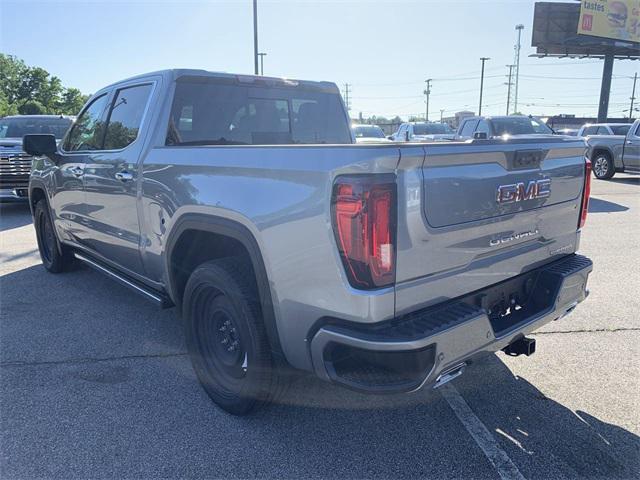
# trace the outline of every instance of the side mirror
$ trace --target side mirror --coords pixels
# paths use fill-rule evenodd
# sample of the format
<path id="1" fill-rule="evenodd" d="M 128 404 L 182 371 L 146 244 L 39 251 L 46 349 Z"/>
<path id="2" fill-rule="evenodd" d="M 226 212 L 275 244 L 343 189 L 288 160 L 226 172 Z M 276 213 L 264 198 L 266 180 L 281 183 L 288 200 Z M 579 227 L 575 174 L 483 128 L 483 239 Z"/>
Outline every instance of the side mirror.
<path id="1" fill-rule="evenodd" d="M 394 135 L 390 135 L 386 138 L 389 140 L 394 141 L 395 139 L 394 140 Z"/>
<path id="2" fill-rule="evenodd" d="M 23 150 L 28 154 L 34 156 L 38 156 L 55 154 L 57 151 L 57 146 L 55 136 L 52 134 L 28 134 L 23 137 Z"/>
<path id="3" fill-rule="evenodd" d="M 485 132 L 475 132 L 473 138 L 476 140 L 484 140 L 488 138 L 487 133 Z"/>

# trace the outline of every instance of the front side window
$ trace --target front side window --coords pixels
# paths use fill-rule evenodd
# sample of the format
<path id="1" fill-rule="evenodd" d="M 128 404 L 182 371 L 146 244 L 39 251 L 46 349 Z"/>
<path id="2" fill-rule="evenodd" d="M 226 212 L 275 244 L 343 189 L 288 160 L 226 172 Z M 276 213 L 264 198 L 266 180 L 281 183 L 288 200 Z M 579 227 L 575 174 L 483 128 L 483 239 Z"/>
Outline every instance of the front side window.
<path id="1" fill-rule="evenodd" d="M 583 136 L 593 135 L 597 133 L 598 127 L 596 126 L 587 126 L 589 127 L 585 127 L 582 133 Z"/>
<path id="2" fill-rule="evenodd" d="M 470 137 L 472 136 L 475 129 L 475 127 L 478 122 L 477 120 L 467 120 L 463 125 L 460 135 L 464 137 Z"/>
<path id="3" fill-rule="evenodd" d="M 121 149 L 132 143 L 137 137 L 148 101 L 152 86 L 151 84 L 147 84 L 119 89 L 114 97 L 108 118 L 108 122 L 104 142 L 104 150 L 110 150 Z"/>
<path id="4" fill-rule="evenodd" d="M 85 109 L 71 129 L 66 139 L 63 147 L 65 151 L 97 150 L 101 149 L 103 133 L 104 133 L 104 123 L 102 119 L 106 104 L 107 99 L 107 95 L 105 94 L 96 99 Z"/>
<path id="5" fill-rule="evenodd" d="M 414 134 L 419 135 L 429 135 L 448 134 L 453 133 L 451 129 L 447 124 L 439 123 L 432 123 L 428 124 L 414 124 Z"/>
<path id="6" fill-rule="evenodd" d="M 475 132 L 484 133 L 489 137 L 490 135 L 490 130 L 488 122 L 485 120 L 481 120 L 478 125 Z"/>
<path id="7" fill-rule="evenodd" d="M 601 126 L 597 128 L 596 135 L 610 135 L 610 132 L 608 128 L 604 126 Z"/>
<path id="8" fill-rule="evenodd" d="M 354 134 L 356 138 L 385 138 L 384 132 L 380 127 L 373 125 L 359 125 L 353 127 Z"/>
<path id="9" fill-rule="evenodd" d="M 252 145 L 285 144 L 349 144 L 352 140 L 349 126 L 338 94 L 301 86 L 282 87 L 226 84 L 221 82 L 196 80 L 177 81 L 166 141 L 166 145 Z"/>

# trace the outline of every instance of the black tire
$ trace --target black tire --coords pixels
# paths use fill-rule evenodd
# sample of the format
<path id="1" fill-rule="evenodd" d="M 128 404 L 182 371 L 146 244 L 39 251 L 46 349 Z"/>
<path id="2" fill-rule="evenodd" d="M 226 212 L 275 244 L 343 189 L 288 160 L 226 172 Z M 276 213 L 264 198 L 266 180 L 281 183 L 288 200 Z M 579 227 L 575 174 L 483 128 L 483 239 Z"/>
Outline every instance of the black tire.
<path id="1" fill-rule="evenodd" d="M 226 258 L 205 263 L 196 268 L 188 280 L 183 297 L 183 313 L 186 342 L 194 369 L 203 387 L 212 400 L 223 409 L 234 415 L 243 415 L 269 402 L 280 389 L 282 380 L 274 362 L 262 318 L 259 299 L 256 290 L 252 271 L 242 259 Z"/>
<path id="2" fill-rule="evenodd" d="M 609 179 L 613 177 L 615 173 L 615 167 L 611 155 L 606 152 L 598 152 L 594 157 L 592 164 L 592 169 L 595 177 L 599 179 Z"/>
<path id="3" fill-rule="evenodd" d="M 54 229 L 47 203 L 45 199 L 41 199 L 36 204 L 34 212 L 34 223 L 39 251 L 42 262 L 46 270 L 52 273 L 59 273 L 69 269 L 74 264 L 74 258 L 72 252 L 67 248 L 59 244 Z"/>

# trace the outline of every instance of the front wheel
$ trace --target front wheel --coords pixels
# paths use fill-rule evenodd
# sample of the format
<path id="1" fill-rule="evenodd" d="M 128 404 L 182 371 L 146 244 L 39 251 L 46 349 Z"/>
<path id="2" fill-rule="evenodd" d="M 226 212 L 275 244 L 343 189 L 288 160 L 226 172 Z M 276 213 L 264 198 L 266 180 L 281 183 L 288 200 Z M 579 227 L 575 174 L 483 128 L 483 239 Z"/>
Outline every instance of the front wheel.
<path id="1" fill-rule="evenodd" d="M 280 380 L 276 371 L 262 318 L 261 311 L 252 271 L 242 259 L 226 258 L 204 263 L 192 273 L 185 288 L 183 307 L 186 343 L 195 372 L 206 392 L 214 402 L 229 413 L 242 415 L 269 401 Z"/>
<path id="2" fill-rule="evenodd" d="M 606 153 L 598 153 L 593 161 L 593 171 L 595 176 L 599 179 L 608 179 L 612 178 L 615 173 L 615 168 L 612 160 L 610 156 Z"/>

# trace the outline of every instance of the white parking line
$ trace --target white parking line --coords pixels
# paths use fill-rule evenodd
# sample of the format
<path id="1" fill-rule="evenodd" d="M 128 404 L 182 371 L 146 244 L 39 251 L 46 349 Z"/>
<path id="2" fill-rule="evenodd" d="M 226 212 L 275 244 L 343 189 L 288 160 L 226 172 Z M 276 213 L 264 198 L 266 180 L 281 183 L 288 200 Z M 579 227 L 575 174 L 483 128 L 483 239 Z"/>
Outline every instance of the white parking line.
<path id="1" fill-rule="evenodd" d="M 439 388 L 440 392 L 461 422 L 483 452 L 503 480 L 524 480 L 523 476 L 515 465 L 508 456 L 505 451 L 501 449 L 497 441 L 487 428 L 473 412 L 467 403 L 452 384 L 448 383 Z"/>

